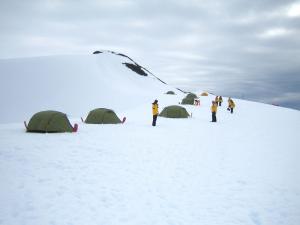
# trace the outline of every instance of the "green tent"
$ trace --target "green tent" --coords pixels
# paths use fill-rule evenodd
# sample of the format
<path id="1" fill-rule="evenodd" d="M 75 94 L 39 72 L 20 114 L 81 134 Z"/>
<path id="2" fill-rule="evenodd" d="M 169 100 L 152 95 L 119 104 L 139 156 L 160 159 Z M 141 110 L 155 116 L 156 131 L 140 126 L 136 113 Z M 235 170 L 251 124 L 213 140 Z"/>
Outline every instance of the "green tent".
<path id="1" fill-rule="evenodd" d="M 89 112 L 89 113 L 85 121 L 85 123 L 92 124 L 116 124 L 121 123 L 121 121 L 117 116 L 113 110 L 104 108 L 98 108 Z"/>
<path id="2" fill-rule="evenodd" d="M 197 95 L 193 93 L 189 93 L 186 97 L 187 98 L 193 98 L 194 99 L 199 97 Z"/>
<path id="3" fill-rule="evenodd" d="M 196 94 L 190 93 L 182 100 L 181 104 L 185 104 L 194 105 L 194 101 L 197 97 L 198 98 Z"/>
<path id="4" fill-rule="evenodd" d="M 165 94 L 175 95 L 175 92 L 173 91 L 169 91 Z"/>
<path id="5" fill-rule="evenodd" d="M 179 106 L 175 105 L 170 105 L 172 106 L 165 107 L 159 115 L 159 116 L 169 118 L 188 118 L 190 116 L 184 107 Z"/>
<path id="6" fill-rule="evenodd" d="M 27 127 L 27 132 L 37 132 L 44 133 L 49 132 L 47 133 L 64 132 L 72 132 L 73 128 L 68 119 L 66 115 L 66 114 L 57 111 L 53 111 L 49 110 L 50 111 L 42 111 L 35 114 L 31 118 Z"/>
<path id="7" fill-rule="evenodd" d="M 183 98 L 181 104 L 185 104 L 194 105 L 194 98 L 186 98 L 185 96 L 184 100 Z"/>

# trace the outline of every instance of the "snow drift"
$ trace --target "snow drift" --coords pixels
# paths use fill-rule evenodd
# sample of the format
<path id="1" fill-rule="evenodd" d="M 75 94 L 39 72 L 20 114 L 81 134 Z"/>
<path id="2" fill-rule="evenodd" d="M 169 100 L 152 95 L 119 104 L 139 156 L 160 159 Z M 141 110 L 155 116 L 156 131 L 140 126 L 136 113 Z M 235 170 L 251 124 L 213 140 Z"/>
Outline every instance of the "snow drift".
<path id="1" fill-rule="evenodd" d="M 51 109 L 64 112 L 71 116 L 82 116 L 87 114 L 91 109 L 99 107 L 113 108 L 114 110 L 128 109 L 142 102 L 151 102 L 155 96 L 153 93 L 159 93 L 171 89 L 163 83 L 158 81 L 156 77 L 142 66 L 140 70 L 145 72 L 148 76 L 141 76 L 134 71 L 126 67 L 126 63 L 132 65 L 137 64 L 132 59 L 122 54 L 117 54 L 113 52 L 104 52 L 100 54 L 76 56 L 57 56 L 0 60 L 0 74 L 1 78 L 0 89 L 0 101 L 2 105 L 0 115 L 0 123 L 8 122 L 21 121 L 29 118 L 34 112 Z"/>

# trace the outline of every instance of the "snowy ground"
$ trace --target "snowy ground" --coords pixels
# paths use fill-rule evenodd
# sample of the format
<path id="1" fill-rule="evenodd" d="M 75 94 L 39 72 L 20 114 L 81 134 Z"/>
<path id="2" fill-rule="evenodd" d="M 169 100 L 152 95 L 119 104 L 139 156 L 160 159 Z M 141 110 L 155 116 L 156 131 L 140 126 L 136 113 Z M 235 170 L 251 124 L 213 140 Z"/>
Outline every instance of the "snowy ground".
<path id="1" fill-rule="evenodd" d="M 133 107 L 143 102 L 152 101 L 154 93 L 163 93 L 169 90 L 177 91 L 175 88 L 165 85 L 150 74 L 147 77 L 139 75 L 126 67 L 123 63 L 133 63 L 127 58 L 106 52 L 101 54 L 93 55 L 50 56 L 19 59 L 14 59 L 0 60 L 0 101 L 1 105 L 0 116 L 0 123 L 15 122 L 23 122 L 24 118 L 29 118 L 36 112 L 50 109 L 64 112 L 69 115 L 79 117 L 88 111 L 98 107 L 103 107 L 112 108 L 115 110 L 122 110 Z"/>
<path id="2" fill-rule="evenodd" d="M 210 103 L 214 96 L 201 97 L 201 107 L 185 106 L 194 117 L 187 119 L 173 119 L 159 118 L 157 127 L 151 127 L 151 103 L 156 97 L 159 101 L 160 111 L 166 106 L 176 104 L 185 96 L 174 88 L 164 85 L 152 76 L 145 77 L 137 75 L 122 64 L 130 59 L 106 52 L 98 55 L 78 56 L 59 56 L 24 59 L 0 60 L 0 100 L 1 104 L 0 117 L 0 178 L 0 225 L 100 225 L 284 225 L 300 225 L 300 147 L 300 115 L 299 111 L 246 101 L 236 100 L 236 111 L 231 115 L 223 105 L 217 112 L 218 123 L 211 123 Z M 47 134 L 38 134 L 26 133 L 23 126 L 23 120 L 29 120 L 32 114 L 45 109 L 58 110 L 67 113 L 73 122 L 79 123 L 79 133 Z M 127 122 L 122 125 L 88 125 L 80 122 L 80 116 L 86 117 L 88 111 L 98 107 L 106 107 L 114 109 L 120 117 L 127 116 Z M 177 92 L 176 96 L 165 95 L 166 90 L 173 90 Z"/>
<path id="3" fill-rule="evenodd" d="M 300 147 L 300 111 L 287 109 L 256 103 L 236 100 L 236 111 L 232 116 L 224 106 L 218 108 L 218 123 L 210 123 L 211 118 L 209 106 L 213 96 L 201 97 L 201 107 L 187 106 L 187 110 L 193 113 L 193 118 L 185 119 L 174 119 L 158 118 L 158 127 L 151 127 L 151 102 L 138 105 L 131 109 L 117 111 L 119 117 L 127 115 L 127 122 L 122 125 L 88 125 L 79 122 L 79 132 L 72 134 L 37 134 L 25 133 L 22 123 L 0 125 L 0 225 L 60 225 L 95 224 L 116 225 L 237 225 L 300 225 L 300 219 Z M 182 96 L 162 95 L 158 97 L 161 112 L 164 106 L 178 103 Z M 74 117 L 73 122 L 80 121 Z"/>

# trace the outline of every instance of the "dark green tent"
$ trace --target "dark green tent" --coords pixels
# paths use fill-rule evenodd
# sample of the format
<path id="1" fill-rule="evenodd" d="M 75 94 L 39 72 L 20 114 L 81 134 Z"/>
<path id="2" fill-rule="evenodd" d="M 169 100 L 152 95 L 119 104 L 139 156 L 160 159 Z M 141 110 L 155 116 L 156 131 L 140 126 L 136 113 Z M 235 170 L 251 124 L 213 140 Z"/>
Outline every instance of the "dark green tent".
<path id="1" fill-rule="evenodd" d="M 181 104 L 185 104 L 194 105 L 194 98 L 189 98 L 185 97 L 182 101 Z"/>
<path id="2" fill-rule="evenodd" d="M 172 106 L 165 107 L 159 115 L 159 116 L 169 118 L 188 118 L 190 116 L 184 107 L 179 106 L 175 105 L 170 105 Z"/>
<path id="3" fill-rule="evenodd" d="M 35 114 L 31 118 L 27 127 L 27 131 L 30 132 L 39 132 L 43 133 L 50 132 L 48 133 L 63 132 L 72 132 L 73 128 L 68 119 L 66 115 L 66 114 L 57 111 L 53 111 L 49 110 L 50 111 L 42 111 Z"/>
<path id="4" fill-rule="evenodd" d="M 182 100 L 181 104 L 187 104 L 194 105 L 194 101 L 197 97 L 198 98 L 196 94 L 190 93 Z"/>
<path id="5" fill-rule="evenodd" d="M 197 95 L 193 93 L 189 93 L 186 97 L 187 98 L 194 98 L 194 99 L 199 97 Z"/>
<path id="6" fill-rule="evenodd" d="M 175 95 L 175 92 L 173 91 L 169 91 L 165 94 Z"/>
<path id="7" fill-rule="evenodd" d="M 89 113 L 85 121 L 85 123 L 92 124 L 116 124 L 121 123 L 121 121 L 117 116 L 113 110 L 104 108 L 98 108 L 89 112 Z"/>

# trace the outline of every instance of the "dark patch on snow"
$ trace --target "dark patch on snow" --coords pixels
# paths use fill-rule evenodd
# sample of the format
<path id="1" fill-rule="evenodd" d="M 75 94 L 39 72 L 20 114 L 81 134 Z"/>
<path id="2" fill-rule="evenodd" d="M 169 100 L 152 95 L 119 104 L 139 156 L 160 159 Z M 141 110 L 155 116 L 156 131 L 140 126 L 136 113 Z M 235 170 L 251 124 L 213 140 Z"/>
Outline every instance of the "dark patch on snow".
<path id="1" fill-rule="evenodd" d="M 126 63 L 122 63 L 125 65 L 130 69 L 135 72 L 139 74 L 140 75 L 144 76 L 148 76 L 148 75 L 142 68 L 142 67 L 136 64 Z"/>
<path id="2" fill-rule="evenodd" d="M 135 61 L 128 56 L 124 54 L 120 53 L 117 53 L 117 55 L 128 58 L 130 60 L 136 64 L 137 65 L 138 65 Z"/>
<path id="3" fill-rule="evenodd" d="M 93 54 L 99 54 L 104 52 L 98 51 L 94 51 Z"/>
<path id="4" fill-rule="evenodd" d="M 167 83 L 160 79 L 161 78 L 156 77 L 158 80 L 165 84 L 167 84 Z"/>
<path id="5" fill-rule="evenodd" d="M 144 76 L 148 76 L 148 74 L 150 74 L 156 78 L 156 79 L 165 84 L 168 84 L 156 76 L 144 67 L 141 66 L 133 60 L 133 59 L 126 55 L 121 53 L 119 53 L 112 51 L 107 51 L 107 52 L 120 56 L 124 57 L 128 59 L 133 63 L 122 63 L 125 65 L 130 69 L 139 74 L 140 75 Z M 97 51 L 98 52 L 102 53 L 103 52 Z M 93 53 L 96 54 L 100 54 L 98 53 Z"/>
<path id="6" fill-rule="evenodd" d="M 190 93 L 179 88 L 175 88 L 180 91 L 182 91 L 180 92 L 187 94 L 188 93 Z"/>
<path id="7" fill-rule="evenodd" d="M 168 84 L 153 74 L 148 70 L 146 68 L 142 67 L 142 68 L 153 76 L 161 82 L 165 84 Z"/>

